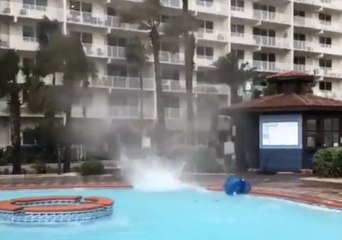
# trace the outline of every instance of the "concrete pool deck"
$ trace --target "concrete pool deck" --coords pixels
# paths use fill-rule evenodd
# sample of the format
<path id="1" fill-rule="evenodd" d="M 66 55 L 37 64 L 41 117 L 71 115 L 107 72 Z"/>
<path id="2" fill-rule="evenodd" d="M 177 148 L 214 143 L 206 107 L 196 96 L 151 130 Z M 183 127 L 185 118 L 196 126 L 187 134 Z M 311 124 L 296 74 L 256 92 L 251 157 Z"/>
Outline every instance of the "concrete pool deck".
<path id="1" fill-rule="evenodd" d="M 328 207 L 342 209 L 342 179 L 333 179 L 335 180 L 313 178 L 302 174 L 289 174 L 261 175 L 253 173 L 245 173 L 240 175 L 251 182 L 252 186 L 252 194 L 285 199 L 312 204 L 326 206 Z M 39 175 L 30 175 L 18 177 L 12 176 L 0 176 L 0 190 L 42 189 L 84 188 L 126 188 L 131 186 L 123 181 L 118 176 L 108 175 L 83 177 L 72 175 L 64 175 L 60 176 L 51 174 L 46 176 Z M 217 191 L 222 190 L 222 184 L 227 174 L 199 174 L 185 173 L 182 177 L 183 181 L 205 187 Z"/>

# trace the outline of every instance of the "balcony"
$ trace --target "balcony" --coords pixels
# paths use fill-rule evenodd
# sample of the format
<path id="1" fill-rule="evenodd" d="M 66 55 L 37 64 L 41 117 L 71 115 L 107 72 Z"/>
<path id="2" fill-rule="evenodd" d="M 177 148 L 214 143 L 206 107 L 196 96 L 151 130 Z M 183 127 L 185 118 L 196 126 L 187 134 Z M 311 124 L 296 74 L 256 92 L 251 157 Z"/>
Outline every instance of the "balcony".
<path id="1" fill-rule="evenodd" d="M 192 7 L 193 10 L 197 12 L 201 12 L 209 14 L 219 15 L 228 16 L 228 2 L 225 4 L 217 2 L 212 2 L 206 1 L 196 0 L 196 5 Z"/>
<path id="2" fill-rule="evenodd" d="M 114 59 L 125 59 L 125 49 L 124 47 L 116 46 L 107 46 L 107 57 Z"/>
<path id="3" fill-rule="evenodd" d="M 213 84 L 202 82 L 198 82 L 194 87 L 194 91 L 195 93 L 206 94 L 229 94 L 229 90 L 228 87 L 222 84 Z"/>
<path id="4" fill-rule="evenodd" d="M 253 10 L 253 17 L 258 20 L 262 21 L 277 22 L 277 23 L 290 24 L 289 21 L 289 17 L 283 14 L 278 12 L 274 12 L 259 10 Z"/>
<path id="5" fill-rule="evenodd" d="M 83 49 L 87 56 L 92 57 L 107 58 L 108 54 L 107 55 L 107 50 L 106 46 L 102 45 L 96 45 L 83 43 Z"/>
<path id="6" fill-rule="evenodd" d="M 38 48 L 38 43 L 36 38 L 32 36 L 11 35 L 10 35 L 9 38 L 9 47 L 12 48 L 25 51 L 36 51 Z"/>
<path id="7" fill-rule="evenodd" d="M 285 71 L 290 69 L 289 65 L 288 65 L 284 63 L 279 62 L 261 61 L 257 60 L 253 60 L 253 67 L 257 68 L 260 71 L 274 72 Z"/>
<path id="8" fill-rule="evenodd" d="M 182 54 L 178 52 L 177 53 L 173 53 L 166 51 L 160 51 L 159 54 L 160 61 L 163 62 L 167 63 L 182 64 L 184 61 L 184 59 Z"/>
<path id="9" fill-rule="evenodd" d="M 106 23 L 105 21 L 106 26 L 115 29 L 119 29 L 132 30 L 134 31 L 139 30 L 139 24 L 122 23 L 120 20 L 120 18 L 116 16 L 107 16 L 106 19 Z"/>
<path id="10" fill-rule="evenodd" d="M 168 119 L 180 119 L 181 117 L 181 112 L 180 108 L 166 107 L 164 108 L 165 114 L 165 118 Z"/>
<path id="11" fill-rule="evenodd" d="M 5 34 L 0 34 L 0 48 L 9 48 L 9 35 Z"/>
<path id="12" fill-rule="evenodd" d="M 196 58 L 195 62 L 197 66 L 203 66 L 207 67 L 208 66 L 212 66 L 212 65 L 214 61 L 214 56 L 197 55 L 195 56 L 195 60 Z"/>
<path id="13" fill-rule="evenodd" d="M 179 0 L 161 0 L 161 4 L 165 7 L 174 8 L 181 8 L 182 6 L 181 1 Z"/>
<path id="14" fill-rule="evenodd" d="M 102 76 L 97 79 L 92 80 L 90 83 L 90 87 L 107 88 L 121 89 L 140 90 L 140 81 L 138 77 L 118 76 Z M 154 83 L 152 78 L 144 78 L 143 81 L 143 86 L 144 90 L 153 90 L 154 88 Z"/>
<path id="15" fill-rule="evenodd" d="M 163 79 L 162 81 L 162 85 L 163 91 L 168 92 L 186 92 L 185 82 L 181 82 L 178 80 L 169 80 Z"/>
<path id="16" fill-rule="evenodd" d="M 109 113 L 110 117 L 120 119 L 138 119 L 140 116 L 140 111 L 139 106 L 131 106 L 127 105 L 125 106 L 110 106 L 109 109 Z"/>
<path id="17" fill-rule="evenodd" d="M 267 36 L 253 35 L 253 39 L 254 39 L 256 45 L 267 47 L 284 48 L 290 48 L 290 46 L 288 41 L 286 38 L 272 37 Z"/>
<path id="18" fill-rule="evenodd" d="M 314 68 L 315 70 L 314 66 L 306 64 L 294 64 L 294 70 L 299 72 L 310 73 L 308 74 L 313 74 Z"/>
<path id="19" fill-rule="evenodd" d="M 228 40 L 227 36 L 227 32 L 213 30 L 205 29 L 199 29 L 197 33 L 197 39 L 203 40 L 216 41 L 225 42 Z"/>
<path id="20" fill-rule="evenodd" d="M 105 15 L 99 15 L 97 16 L 92 13 L 70 10 L 68 13 L 67 20 L 70 23 L 74 23 L 91 26 L 100 27 L 106 27 L 106 22 Z"/>
<path id="21" fill-rule="evenodd" d="M 61 8 L 49 7 L 44 5 L 26 4 L 18 3 L 12 2 L 14 3 L 10 3 L 10 8 L 12 13 L 17 16 L 30 18 L 39 19 L 43 18 L 45 16 L 49 16 L 50 19 L 57 19 L 58 21 L 62 21 L 63 19 L 63 9 Z"/>
<path id="22" fill-rule="evenodd" d="M 306 41 L 294 40 L 293 45 L 294 43 L 294 49 L 297 50 L 306 51 L 310 52 L 317 51 L 317 49 L 314 43 L 312 42 Z"/>
<path id="23" fill-rule="evenodd" d="M 238 32 L 231 32 L 231 40 L 233 43 L 249 45 L 255 45 L 255 40 L 253 39 L 253 35 L 249 34 L 242 33 Z"/>
<path id="24" fill-rule="evenodd" d="M 322 30 L 334 32 L 341 32 L 340 26 L 341 25 L 336 22 L 323 21 L 318 21 L 319 25 L 319 26 Z"/>
<path id="25" fill-rule="evenodd" d="M 320 68 L 321 72 L 320 74 L 324 76 L 324 77 L 337 78 L 342 78 L 342 75 L 338 69 L 328 68 L 324 68 L 322 67 Z"/>
<path id="26" fill-rule="evenodd" d="M 0 15 L 9 15 L 13 14 L 13 8 L 11 8 L 11 6 L 12 4 L 7 1 L 3 0 L 0 0 Z"/>
<path id="27" fill-rule="evenodd" d="M 253 19 L 253 12 L 250 8 L 246 8 L 240 7 L 231 6 L 231 16 L 233 17 L 242 18 Z"/>

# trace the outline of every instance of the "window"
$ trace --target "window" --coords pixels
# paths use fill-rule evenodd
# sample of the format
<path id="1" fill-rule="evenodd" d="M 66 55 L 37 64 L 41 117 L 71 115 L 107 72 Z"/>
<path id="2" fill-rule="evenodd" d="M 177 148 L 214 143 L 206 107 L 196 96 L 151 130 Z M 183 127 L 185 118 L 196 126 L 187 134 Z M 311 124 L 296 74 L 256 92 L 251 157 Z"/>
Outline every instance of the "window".
<path id="1" fill-rule="evenodd" d="M 170 16 L 166 15 L 160 15 L 160 21 L 161 23 L 165 23 L 169 21 L 170 20 Z"/>
<path id="2" fill-rule="evenodd" d="M 321 36 L 320 38 L 319 36 L 319 42 L 321 46 L 326 47 L 331 47 L 332 43 L 332 38 L 328 37 Z"/>
<path id="3" fill-rule="evenodd" d="M 301 33 L 294 33 L 294 40 L 299 41 L 305 41 L 306 39 L 306 35 Z"/>
<path id="4" fill-rule="evenodd" d="M 179 71 L 175 69 L 162 69 L 162 72 L 161 73 L 162 79 L 169 80 L 179 80 Z"/>
<path id="5" fill-rule="evenodd" d="M 233 49 L 232 51 L 239 60 L 243 60 L 244 58 L 244 50 L 237 49 Z"/>
<path id="6" fill-rule="evenodd" d="M 28 9 L 45 10 L 47 5 L 47 0 L 23 0 L 23 8 Z M 44 8 L 41 8 L 42 7 Z"/>
<path id="7" fill-rule="evenodd" d="M 213 48 L 211 47 L 199 46 L 198 45 L 196 49 L 197 55 L 198 57 L 202 57 L 210 59 L 214 58 L 213 57 Z"/>
<path id="8" fill-rule="evenodd" d="M 92 4 L 90 3 L 82 2 L 71 0 L 70 1 L 69 6 L 70 10 L 77 11 L 85 12 L 87 13 L 91 13 L 92 11 Z"/>
<path id="9" fill-rule="evenodd" d="M 325 23 L 329 23 L 327 24 L 331 23 L 332 19 L 332 16 L 330 14 L 324 13 L 319 13 L 319 20 Z"/>
<path id="10" fill-rule="evenodd" d="M 275 30 L 271 29 L 265 29 L 257 28 L 253 28 L 253 34 L 256 35 L 264 36 L 275 37 L 276 33 L 275 34 Z"/>
<path id="11" fill-rule="evenodd" d="M 35 27 L 31 26 L 24 25 L 22 28 L 22 32 L 23 40 L 26 41 L 34 41 L 35 39 Z"/>
<path id="12" fill-rule="evenodd" d="M 76 39 L 80 39 L 81 43 L 88 44 L 92 44 L 93 40 L 92 38 L 92 34 L 91 33 L 79 32 L 71 32 L 71 35 L 75 37 Z"/>
<path id="13" fill-rule="evenodd" d="M 81 6 L 80 2 L 76 1 L 70 0 L 70 5 L 69 3 L 70 10 L 79 11 L 81 11 Z"/>
<path id="14" fill-rule="evenodd" d="M 233 10 L 238 8 L 244 8 L 244 0 L 231 0 L 231 5 Z"/>
<path id="15" fill-rule="evenodd" d="M 177 44 L 172 43 L 168 42 L 161 42 L 160 49 L 162 51 L 164 51 L 174 53 L 179 52 L 179 45 Z"/>
<path id="16" fill-rule="evenodd" d="M 164 104 L 165 108 L 180 108 L 180 101 L 178 97 L 174 96 L 165 96 L 164 99 Z"/>
<path id="17" fill-rule="evenodd" d="M 108 101 L 110 106 L 139 106 L 139 98 L 135 97 L 127 97 L 120 95 L 109 95 L 108 97 Z"/>
<path id="18" fill-rule="evenodd" d="M 212 33 L 214 28 L 214 23 L 211 21 L 200 20 L 199 23 L 200 30 L 204 30 L 203 31 Z"/>
<path id="19" fill-rule="evenodd" d="M 271 53 L 264 53 L 260 52 L 256 52 L 254 53 L 253 54 L 253 60 L 260 61 L 262 61 L 275 62 L 276 58 L 275 54 Z"/>
<path id="20" fill-rule="evenodd" d="M 322 68 L 332 68 L 332 60 L 330 59 L 326 59 L 323 58 L 319 59 L 319 66 Z"/>
<path id="21" fill-rule="evenodd" d="M 243 36 L 245 31 L 244 26 L 244 25 L 231 24 L 231 29 L 232 35 L 239 36 Z"/>
<path id="22" fill-rule="evenodd" d="M 319 88 L 320 90 L 331 91 L 332 89 L 332 83 L 330 82 L 324 81 L 320 81 L 319 84 Z"/>
<path id="23" fill-rule="evenodd" d="M 294 16 L 301 17 L 305 17 L 305 11 L 299 10 L 294 10 Z"/>
<path id="24" fill-rule="evenodd" d="M 84 12 L 88 13 L 92 13 L 92 4 L 90 3 L 82 2 L 81 7 L 81 11 Z"/>
<path id="25" fill-rule="evenodd" d="M 120 65 L 108 65 L 107 70 L 109 76 L 113 76 L 130 77 L 137 77 L 139 76 L 139 72 L 137 68 L 132 66 Z"/>
<path id="26" fill-rule="evenodd" d="M 108 35 L 107 41 L 109 46 L 116 46 L 125 47 L 126 43 L 127 43 L 127 39 L 126 38 L 116 37 L 111 36 L 113 35 Z"/>
<path id="27" fill-rule="evenodd" d="M 107 15 L 112 16 L 117 16 L 117 13 L 116 9 L 111 7 L 107 7 Z"/>
<path id="28" fill-rule="evenodd" d="M 23 145 L 37 145 L 38 143 L 38 135 L 34 129 L 29 129 L 22 131 L 22 139 Z"/>
<path id="29" fill-rule="evenodd" d="M 305 65 L 306 59 L 304 56 L 295 56 L 294 59 L 294 64 L 299 65 Z"/>
<path id="30" fill-rule="evenodd" d="M 307 147 L 315 148 L 326 147 L 339 146 L 339 126 L 340 122 L 339 118 L 331 117 L 311 117 L 306 120 L 306 143 Z"/>
<path id="31" fill-rule="evenodd" d="M 274 11 L 276 10 L 274 6 L 270 6 L 257 3 L 254 3 L 253 6 L 254 9 L 257 10 L 272 12 L 276 12 Z"/>
<path id="32" fill-rule="evenodd" d="M 206 77 L 205 74 L 206 76 L 205 72 L 201 71 L 198 71 L 196 74 L 197 82 L 206 82 Z"/>

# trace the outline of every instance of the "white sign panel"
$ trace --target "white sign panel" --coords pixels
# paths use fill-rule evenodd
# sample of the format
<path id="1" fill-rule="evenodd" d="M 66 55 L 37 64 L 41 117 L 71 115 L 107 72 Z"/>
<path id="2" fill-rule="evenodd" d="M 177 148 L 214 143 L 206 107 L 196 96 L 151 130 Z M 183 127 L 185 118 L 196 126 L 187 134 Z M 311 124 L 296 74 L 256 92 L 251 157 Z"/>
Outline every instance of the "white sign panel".
<path id="1" fill-rule="evenodd" d="M 298 128 L 299 130 L 298 122 L 263 122 L 262 125 L 262 145 L 265 146 L 295 146 L 299 145 L 299 135 Z"/>

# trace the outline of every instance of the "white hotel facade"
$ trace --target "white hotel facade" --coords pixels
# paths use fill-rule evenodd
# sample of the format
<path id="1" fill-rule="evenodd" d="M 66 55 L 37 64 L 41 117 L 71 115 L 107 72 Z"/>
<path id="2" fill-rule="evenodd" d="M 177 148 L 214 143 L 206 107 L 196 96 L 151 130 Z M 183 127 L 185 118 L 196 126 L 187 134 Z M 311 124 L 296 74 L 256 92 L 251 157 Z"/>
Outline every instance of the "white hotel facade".
<path id="1" fill-rule="evenodd" d="M 231 51 L 236 51 L 241 61 L 248 62 L 251 67 L 257 67 L 260 71 L 270 73 L 289 70 L 302 71 L 318 75 L 319 82 L 315 88 L 315 93 L 328 97 L 342 99 L 342 1 L 336 0 L 189 0 L 190 9 L 202 25 L 197 33 L 195 59 L 194 88 L 195 126 L 198 144 L 206 143 L 208 134 L 210 114 L 212 110 L 212 104 L 229 104 L 229 87 L 204 81 L 206 71 L 212 67 L 212 63 L 219 57 Z M 78 33 L 87 55 L 92 58 L 98 70 L 98 78 L 90 81 L 91 96 L 85 122 L 80 104 L 75 102 L 71 114 L 76 121 L 91 123 L 94 138 L 100 132 L 128 130 L 139 133 L 140 129 L 139 118 L 140 104 L 144 104 L 144 124 L 146 129 L 152 129 L 156 118 L 156 107 L 155 90 L 152 55 L 143 73 L 144 81 L 144 96 L 142 101 L 139 100 L 139 85 L 138 70 L 125 61 L 124 48 L 127 39 L 137 36 L 148 40 L 147 33 L 138 29 L 136 25 L 120 23 L 117 10 L 130 4 L 133 0 L 0 0 L 0 51 L 7 49 L 16 49 L 22 59 L 34 57 L 37 48 L 36 23 L 45 15 L 51 19 L 57 19 L 60 23 L 64 33 Z M 163 90 L 165 94 L 165 109 L 167 129 L 179 136 L 186 129 L 186 115 L 184 61 L 183 48 L 179 46 L 179 53 L 171 53 L 166 45 L 161 44 L 160 58 L 162 66 Z M 9 145 L 10 132 L 6 102 L 4 98 L 0 103 L 0 146 Z M 161 0 L 164 7 L 161 20 L 166 21 L 168 17 L 181 13 L 182 0 Z M 23 104 L 22 115 L 22 130 L 35 126 L 42 120 L 42 115 L 30 114 Z M 32 144 L 23 134 L 23 144 Z M 46 78 L 47 84 L 52 79 Z"/>

